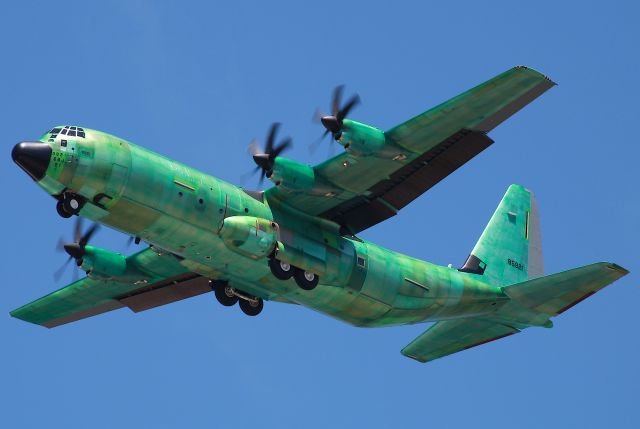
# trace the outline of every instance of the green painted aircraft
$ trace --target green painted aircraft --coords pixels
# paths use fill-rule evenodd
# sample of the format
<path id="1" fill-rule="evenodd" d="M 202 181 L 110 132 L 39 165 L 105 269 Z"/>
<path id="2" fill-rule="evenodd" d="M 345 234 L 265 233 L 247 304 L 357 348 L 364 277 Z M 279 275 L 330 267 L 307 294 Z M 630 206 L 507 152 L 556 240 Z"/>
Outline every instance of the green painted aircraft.
<path id="1" fill-rule="evenodd" d="M 375 327 L 437 321 L 401 351 L 404 355 L 425 362 L 519 332 L 530 326 L 551 327 L 553 318 L 629 272 L 615 263 L 601 262 L 544 277 L 538 209 L 533 194 L 522 186 L 511 185 L 462 268 L 442 267 L 398 253 L 356 237 L 358 233 L 390 217 L 493 143 L 486 134 L 555 84 L 545 76 L 522 65 L 509 70 L 480 85 L 387 131 L 345 118 L 359 100 L 355 95 L 342 105 L 342 86 L 334 91 L 331 114 L 318 117 L 329 135 L 345 148 L 341 154 L 313 167 L 279 156 L 291 144 L 288 138 L 276 145 L 277 124 L 271 127 L 264 150 L 251 146 L 258 171 L 276 185 L 263 192 L 250 192 L 106 133 L 76 126 L 56 126 L 35 142 L 20 142 L 12 151 L 13 160 L 57 201 L 56 209 L 63 218 L 78 215 L 97 222 L 84 234 L 78 217 L 74 242 L 60 245 L 86 274 L 85 278 L 10 312 L 14 317 L 49 328 L 124 307 L 138 312 L 211 291 L 224 306 L 238 305 L 250 317 L 261 312 L 264 301 L 299 304 L 357 326 Z M 101 223 L 147 243 L 149 247 L 129 257 L 87 244 Z"/>

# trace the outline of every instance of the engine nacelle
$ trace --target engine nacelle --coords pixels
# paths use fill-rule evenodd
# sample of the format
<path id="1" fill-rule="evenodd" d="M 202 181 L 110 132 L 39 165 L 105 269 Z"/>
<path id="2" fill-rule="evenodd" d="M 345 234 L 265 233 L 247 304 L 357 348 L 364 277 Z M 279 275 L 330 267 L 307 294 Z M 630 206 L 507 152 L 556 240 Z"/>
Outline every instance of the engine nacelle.
<path id="1" fill-rule="evenodd" d="M 344 119 L 342 128 L 338 142 L 345 147 L 347 151 L 351 152 L 355 155 L 371 155 L 376 153 L 383 149 L 385 145 L 385 137 L 384 132 L 374 127 L 354 121 L 348 119 Z"/>
<path id="2" fill-rule="evenodd" d="M 121 254 L 97 247 L 87 245 L 85 248 L 85 253 L 82 258 L 81 268 L 88 273 L 89 277 L 101 279 L 110 279 L 124 277 L 126 273 L 127 269 L 126 257 Z"/>
<path id="3" fill-rule="evenodd" d="M 277 241 L 277 224 L 271 221 L 266 219 L 247 216 L 233 216 L 224 219 L 223 225 L 219 233 L 225 244 L 229 249 L 237 253 L 256 259 L 264 257 L 270 254 L 274 251 Z"/>
<path id="4" fill-rule="evenodd" d="M 307 191 L 313 189 L 315 182 L 315 172 L 313 168 L 307 165 L 290 159 L 279 157 L 275 158 L 273 169 L 267 177 L 274 182 L 276 186 L 283 187 L 293 191 Z"/>

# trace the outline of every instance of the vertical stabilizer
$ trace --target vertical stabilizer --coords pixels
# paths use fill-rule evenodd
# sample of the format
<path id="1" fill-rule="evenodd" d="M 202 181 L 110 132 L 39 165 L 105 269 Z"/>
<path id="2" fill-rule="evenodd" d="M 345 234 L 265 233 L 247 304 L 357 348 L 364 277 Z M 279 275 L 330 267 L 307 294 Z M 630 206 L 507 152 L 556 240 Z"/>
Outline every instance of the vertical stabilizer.
<path id="1" fill-rule="evenodd" d="M 524 281 L 544 275 L 540 225 L 538 207 L 534 196 L 532 192 L 519 185 L 511 185 L 499 205 L 465 263 L 459 271 L 482 275 L 487 282 L 497 285 L 504 286 Z"/>

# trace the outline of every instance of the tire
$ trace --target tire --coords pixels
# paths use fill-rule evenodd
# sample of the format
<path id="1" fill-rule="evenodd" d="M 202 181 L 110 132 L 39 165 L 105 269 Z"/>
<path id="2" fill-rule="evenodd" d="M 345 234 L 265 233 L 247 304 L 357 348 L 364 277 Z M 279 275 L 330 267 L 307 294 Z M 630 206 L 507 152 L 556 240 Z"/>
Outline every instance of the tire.
<path id="1" fill-rule="evenodd" d="M 277 278 L 281 280 L 287 280 L 291 278 L 294 274 L 295 268 L 289 264 L 280 261 L 272 257 L 269 261 L 269 266 L 273 275 Z"/>
<path id="2" fill-rule="evenodd" d="M 79 198 L 74 195 L 70 195 L 66 194 L 62 201 L 62 205 L 66 213 L 77 214 L 82 207 L 82 202 Z"/>
<path id="3" fill-rule="evenodd" d="M 214 293 L 219 303 L 227 307 L 235 305 L 238 301 L 238 297 L 230 293 L 229 289 L 231 289 L 230 286 L 223 284 L 214 287 Z"/>
<path id="4" fill-rule="evenodd" d="M 317 285 L 319 281 L 319 277 L 314 273 L 309 272 L 301 269 L 296 269 L 294 274 L 294 278 L 298 286 L 304 290 L 310 290 L 314 289 Z"/>
<path id="5" fill-rule="evenodd" d="M 69 218 L 73 215 L 65 211 L 62 201 L 58 201 L 56 204 L 56 210 L 59 215 L 64 218 Z"/>
<path id="6" fill-rule="evenodd" d="M 260 298 L 255 298 L 254 304 L 250 301 L 242 299 L 238 302 L 241 309 L 246 315 L 251 316 L 256 316 L 262 311 L 263 307 L 263 300 Z"/>

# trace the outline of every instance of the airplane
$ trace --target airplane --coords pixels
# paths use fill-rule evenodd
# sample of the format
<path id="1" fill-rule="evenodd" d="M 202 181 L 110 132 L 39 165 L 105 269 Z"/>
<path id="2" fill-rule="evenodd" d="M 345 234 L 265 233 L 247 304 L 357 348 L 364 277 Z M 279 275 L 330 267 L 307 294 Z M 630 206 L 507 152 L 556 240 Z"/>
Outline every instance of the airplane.
<path id="1" fill-rule="evenodd" d="M 341 153 L 313 167 L 280 155 L 291 146 L 291 139 L 277 140 L 278 123 L 270 128 L 263 151 L 255 143 L 250 146 L 260 180 L 267 177 L 274 185 L 265 191 L 249 191 L 199 171 L 110 134 L 88 128 L 67 125 L 55 126 L 36 141 L 19 142 L 12 150 L 12 158 L 56 203 L 57 213 L 64 218 L 78 216 L 73 241 L 59 245 L 87 276 L 11 312 L 12 317 L 50 328 L 125 307 L 136 313 L 212 291 L 222 306 L 237 306 L 250 317 L 260 314 L 266 301 L 299 304 L 361 328 L 436 322 L 400 351 L 404 356 L 426 362 L 518 333 L 529 326 L 552 328 L 554 318 L 629 272 L 613 262 L 600 262 L 544 276 L 538 207 L 533 193 L 521 185 L 511 185 L 461 268 L 440 266 L 392 251 L 357 237 L 359 233 L 397 214 L 401 209 L 494 143 L 487 133 L 556 84 L 534 69 L 519 65 L 387 131 L 346 118 L 359 101 L 357 94 L 342 103 L 343 87 L 334 89 L 330 114 L 317 115 L 325 134 L 342 146 Z M 101 224 L 148 244 L 148 248 L 128 256 L 88 244 Z M 88 218 L 95 223 L 84 233 L 80 218 Z"/>

